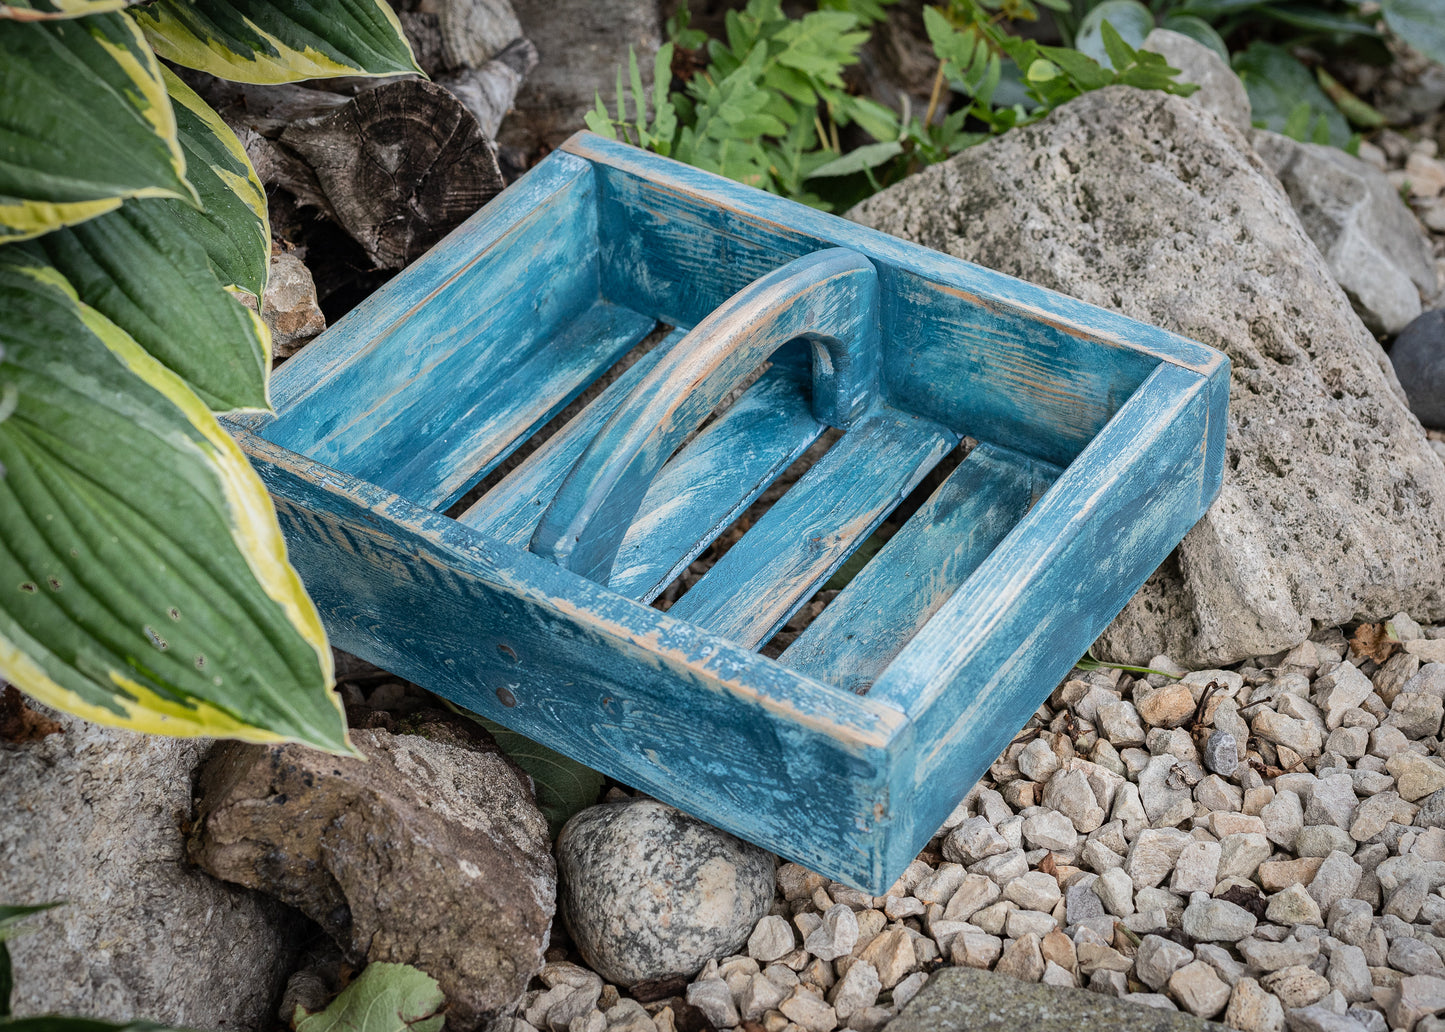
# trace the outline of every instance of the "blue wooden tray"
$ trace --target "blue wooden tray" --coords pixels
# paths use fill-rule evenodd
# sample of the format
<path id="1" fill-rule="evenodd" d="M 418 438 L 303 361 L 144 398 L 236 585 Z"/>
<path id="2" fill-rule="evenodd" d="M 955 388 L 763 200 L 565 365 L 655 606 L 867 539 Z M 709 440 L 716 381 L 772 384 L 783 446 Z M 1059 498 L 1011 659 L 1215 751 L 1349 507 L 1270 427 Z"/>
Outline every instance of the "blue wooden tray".
<path id="1" fill-rule="evenodd" d="M 1224 355 L 1185 339 L 639 150 L 580 133 L 278 371 L 271 386 L 276 415 L 237 420 L 231 427 L 272 491 L 294 561 L 338 646 L 807 867 L 878 894 L 888 887 L 1009 740 L 1209 504 L 1221 484 L 1229 371 Z M 980 442 L 778 660 L 757 652 L 965 435 Z M 647 605 L 827 429 L 846 432 L 667 613 Z M 661 322 L 678 328 L 456 519 L 442 514 Z M 772 366 L 723 414 L 689 437 L 731 388 L 771 354 Z"/>

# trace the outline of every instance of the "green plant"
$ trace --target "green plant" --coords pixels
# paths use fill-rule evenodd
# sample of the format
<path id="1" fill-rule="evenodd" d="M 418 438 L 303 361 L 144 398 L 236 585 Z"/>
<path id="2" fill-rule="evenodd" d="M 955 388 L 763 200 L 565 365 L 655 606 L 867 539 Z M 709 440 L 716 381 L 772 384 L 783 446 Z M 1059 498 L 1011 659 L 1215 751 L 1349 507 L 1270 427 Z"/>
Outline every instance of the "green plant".
<path id="1" fill-rule="evenodd" d="M 308 1015 L 298 1006 L 292 1020 L 297 1032 L 439 1032 L 445 1020 L 443 994 L 436 980 L 416 968 L 404 964 L 370 963 L 324 1010 Z"/>
<path id="2" fill-rule="evenodd" d="M 214 413 L 268 408 L 269 334 L 241 296 L 262 297 L 271 252 L 264 192 L 239 142 L 207 105 L 157 58 L 248 82 L 277 82 L 340 74 L 383 75 L 417 70 L 411 51 L 386 0 L 159 0 L 128 10 L 128 0 L 0 0 L 0 327 L 0 675 L 39 700 L 98 722 L 175 735 L 223 735 L 262 741 L 294 740 L 346 751 L 344 715 L 333 691 L 330 651 L 316 611 L 288 562 L 269 497 Z"/>
<path id="3" fill-rule="evenodd" d="M 599 96 L 586 121 L 591 130 L 829 210 L 847 206 L 921 165 L 938 162 L 993 135 L 1030 122 L 1084 91 L 1121 83 L 1188 95 L 1196 86 L 1178 83 L 1162 58 L 1114 40 L 1107 67 L 1074 50 L 1044 46 L 1007 31 L 1010 24 L 1039 17 L 1032 0 L 948 0 L 947 5 L 924 8 L 925 25 L 938 63 L 932 97 L 924 113 L 898 112 L 848 92 L 843 77 L 868 35 L 862 28 L 883 15 L 882 7 L 870 0 L 825 0 L 820 9 L 792 20 L 782 13 L 780 0 L 750 0 L 743 12 L 728 12 L 725 40 L 709 40 L 691 26 L 685 4 L 668 26 L 669 40 L 656 55 L 651 96 L 645 92 L 636 56 L 631 54 L 626 79 L 618 69 L 614 114 Z M 705 50 L 707 65 L 687 76 L 681 93 L 669 90 L 677 54 Z M 964 101 L 940 119 L 950 86 Z M 851 125 L 873 142 L 845 146 Z M 1070 0 L 1038 0 L 1043 6 L 1063 8 Z M 1005 99 L 1000 88 L 1009 83 L 1015 88 Z"/>

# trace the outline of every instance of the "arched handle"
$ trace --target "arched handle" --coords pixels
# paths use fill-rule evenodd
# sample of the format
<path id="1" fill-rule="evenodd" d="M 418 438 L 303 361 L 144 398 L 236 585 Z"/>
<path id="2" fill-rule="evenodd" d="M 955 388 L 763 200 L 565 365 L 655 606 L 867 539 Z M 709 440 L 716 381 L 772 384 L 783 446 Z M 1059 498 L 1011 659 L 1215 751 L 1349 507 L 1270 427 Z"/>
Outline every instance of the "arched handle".
<path id="1" fill-rule="evenodd" d="M 813 412 L 818 421 L 844 429 L 865 411 L 877 388 L 879 361 L 878 285 L 876 269 L 865 257 L 847 249 L 835 248 L 806 255 L 766 275 L 736 293 L 684 337 L 632 391 L 571 468 L 531 539 L 531 551 L 600 583 L 606 583 L 622 541 L 655 475 L 684 439 L 747 374 L 789 341 L 804 338 L 812 344 Z"/>

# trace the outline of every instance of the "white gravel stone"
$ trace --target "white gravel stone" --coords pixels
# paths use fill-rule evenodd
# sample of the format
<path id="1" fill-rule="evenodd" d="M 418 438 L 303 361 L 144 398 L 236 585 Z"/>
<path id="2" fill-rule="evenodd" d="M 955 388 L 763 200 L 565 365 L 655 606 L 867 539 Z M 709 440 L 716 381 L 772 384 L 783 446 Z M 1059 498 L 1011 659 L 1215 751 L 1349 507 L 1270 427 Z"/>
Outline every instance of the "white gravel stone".
<path id="1" fill-rule="evenodd" d="M 834 1008 L 827 1004 L 819 993 L 802 985 L 795 988 L 790 996 L 779 1005 L 778 1010 L 794 1023 L 808 1032 L 828 1032 L 837 1027 L 838 1021 Z"/>
<path id="2" fill-rule="evenodd" d="M 767 1011 L 776 1009 L 791 991 L 763 973 L 751 977 L 736 1003 L 743 1021 L 759 1021 Z"/>
<path id="3" fill-rule="evenodd" d="M 1121 867 L 1102 872 L 1092 890 L 1099 896 L 1107 912 L 1117 917 L 1125 917 L 1134 912 L 1133 894 L 1134 890 L 1134 882 L 1128 872 Z"/>
<path id="4" fill-rule="evenodd" d="M 1131 703 L 1124 701 L 1119 701 L 1098 706 L 1098 721 L 1100 732 L 1116 749 L 1143 746 L 1145 739 L 1145 731 L 1137 711 Z"/>
<path id="5" fill-rule="evenodd" d="M 1216 841 L 1195 841 L 1186 845 L 1181 851 L 1170 880 L 1170 891 L 1184 895 L 1197 891 L 1212 892 L 1217 881 L 1221 857 L 1221 845 Z"/>
<path id="6" fill-rule="evenodd" d="M 1335 851 L 1326 857 L 1307 889 L 1323 913 L 1327 913 L 1336 902 L 1353 894 L 1363 874 L 1362 868 L 1343 852 Z"/>
<path id="7" fill-rule="evenodd" d="M 1224 1009 L 1231 996 L 1231 989 L 1218 975 L 1214 968 L 1204 962 L 1196 960 L 1185 965 L 1171 975 L 1168 981 L 1169 994 L 1188 1012 L 1203 1018 L 1212 1018 Z"/>
<path id="8" fill-rule="evenodd" d="M 1296 883 L 1270 897 L 1265 915 L 1267 920 L 1273 923 L 1289 926 L 1304 925 L 1323 927 L 1323 923 L 1318 905 L 1301 884 Z"/>
<path id="9" fill-rule="evenodd" d="M 854 1014 L 874 1005 L 882 987 L 878 973 L 872 964 L 861 960 L 852 964 L 829 993 L 828 1002 L 832 1005 L 838 1019 L 845 1022 Z"/>
<path id="10" fill-rule="evenodd" d="M 1253 880 L 1261 863 L 1268 859 L 1272 853 L 1269 841 L 1264 834 L 1253 832 L 1243 832 L 1224 836 L 1219 842 L 1220 856 L 1217 875 L 1220 882 L 1229 879 Z"/>
<path id="11" fill-rule="evenodd" d="M 822 960 L 833 960 L 849 954 L 857 943 L 859 931 L 858 921 L 853 910 L 845 904 L 840 903 L 832 906 L 824 913 L 821 924 L 805 938 L 804 950 Z"/>
<path id="12" fill-rule="evenodd" d="M 1262 987 L 1254 978 L 1240 978 L 1234 989 L 1222 1020 L 1228 1026 L 1246 1032 L 1285 1032 L 1285 1017 L 1283 1008 L 1278 999 Z"/>
<path id="13" fill-rule="evenodd" d="M 1025 842 L 1034 848 L 1040 848 L 1056 851 L 1072 852 L 1077 846 L 1079 835 L 1070 819 L 1060 812 L 1045 809 L 1031 815 L 1023 820 L 1023 835 Z"/>
<path id="14" fill-rule="evenodd" d="M 749 956 L 763 963 L 769 963 L 782 957 L 791 952 L 795 947 L 794 931 L 783 917 L 776 915 L 768 915 L 760 920 L 748 940 L 747 951 Z"/>
<path id="15" fill-rule="evenodd" d="M 1061 768 L 1062 762 L 1049 743 L 1041 736 L 1033 740 L 1022 750 L 1017 759 L 1020 772 L 1030 780 L 1040 783 L 1045 783 Z"/>
<path id="16" fill-rule="evenodd" d="M 1085 772 L 1077 769 L 1064 769 L 1054 774 L 1045 787 L 1042 802 L 1045 807 L 1058 811 L 1069 819 L 1078 833 L 1085 834 L 1094 831 L 1104 823 L 1105 812 L 1099 804 Z"/>
<path id="17" fill-rule="evenodd" d="M 1003 886 L 1003 896 L 1021 907 L 1030 910 L 1050 912 L 1063 896 L 1056 879 L 1049 875 L 1036 871 L 1031 871 L 1021 877 L 1010 881 Z"/>
<path id="18" fill-rule="evenodd" d="M 1341 829 L 1349 829 L 1358 803 L 1351 777 L 1343 773 L 1319 779 L 1305 808 L 1304 819 L 1306 825 L 1328 824 Z"/>
<path id="19" fill-rule="evenodd" d="M 968 818 L 961 823 L 946 837 L 943 847 L 943 854 L 946 860 L 967 866 L 993 855 L 1008 852 L 1010 847 L 1002 835 L 982 816 Z"/>
<path id="20" fill-rule="evenodd" d="M 1304 824 L 1304 808 L 1298 795 L 1290 791 L 1281 791 L 1277 789 L 1274 798 L 1261 810 L 1259 815 L 1266 825 L 1266 836 L 1270 842 L 1287 850 L 1293 849 L 1297 837 Z"/>
<path id="21" fill-rule="evenodd" d="M 976 874 L 968 874 L 953 894 L 944 913 L 945 920 L 967 921 L 979 910 L 997 901 L 1002 893 L 999 887 L 987 876 Z"/>
<path id="22" fill-rule="evenodd" d="M 1135 974 L 1142 983 L 1156 990 L 1162 990 L 1174 973 L 1194 960 L 1192 952 L 1184 946 L 1157 935 L 1146 935 L 1141 939 L 1135 958 Z"/>
<path id="23" fill-rule="evenodd" d="M 1345 713 L 1357 707 L 1372 693 L 1374 686 L 1351 662 L 1344 662 L 1316 680 L 1314 686 L 1317 698 L 1328 729 L 1332 730 L 1341 726 Z"/>
<path id="24" fill-rule="evenodd" d="M 1219 941 L 1236 942 L 1250 935 L 1255 929 L 1257 921 L 1253 915 L 1237 905 L 1221 899 L 1212 899 L 1196 896 L 1185 909 L 1182 918 L 1182 929 L 1194 939 L 1202 941 Z"/>
<path id="25" fill-rule="evenodd" d="M 698 1008 L 716 1028 L 726 1028 L 739 1025 L 740 1017 L 731 991 L 723 979 L 711 978 L 694 982 L 686 988 L 686 999 L 689 1004 Z"/>

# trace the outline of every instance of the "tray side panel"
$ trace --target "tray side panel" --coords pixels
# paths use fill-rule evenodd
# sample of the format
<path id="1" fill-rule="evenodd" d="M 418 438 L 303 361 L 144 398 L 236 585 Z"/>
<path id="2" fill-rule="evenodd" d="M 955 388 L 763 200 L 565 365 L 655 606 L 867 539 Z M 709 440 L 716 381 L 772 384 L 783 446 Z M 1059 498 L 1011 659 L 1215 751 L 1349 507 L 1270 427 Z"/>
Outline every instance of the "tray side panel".
<path id="1" fill-rule="evenodd" d="M 930 834 L 1203 512 L 1218 491 L 1222 471 L 1213 446 L 1223 434 L 1229 367 L 1206 379 L 1176 366 L 1162 365 L 1101 434 L 888 667 L 868 697 L 900 706 L 914 718 L 919 749 L 912 783 L 896 789 L 909 794 L 910 806 L 895 816 L 912 827 L 896 839 L 909 842 Z"/>
<path id="2" fill-rule="evenodd" d="M 468 528 L 243 432 L 238 437 L 272 492 L 293 561 L 316 602 L 334 643 L 694 814 L 839 880 L 881 891 L 897 872 L 882 870 L 883 841 L 891 828 L 883 801 L 894 752 L 909 735 L 897 710 L 836 692 L 663 613 L 634 603 L 536 557 L 493 544 Z"/>
<path id="3" fill-rule="evenodd" d="M 755 278 L 803 254 L 826 247 L 845 246 L 867 256 L 880 271 L 886 397 L 891 404 L 1060 466 L 1069 463 L 1162 360 L 1207 372 L 1223 359 L 1214 351 L 1160 330 L 770 195 L 585 134 L 568 142 L 567 150 L 594 161 L 599 180 L 603 291 L 664 320 L 690 325 Z"/>
<path id="4" fill-rule="evenodd" d="M 397 280 L 394 303 L 378 302 L 359 324 L 352 314 L 281 369 L 286 407 L 263 432 L 269 440 L 372 481 L 385 481 L 391 471 L 404 467 L 414 454 L 455 429 L 464 416 L 484 423 L 489 409 L 507 401 L 488 393 L 492 387 L 541 359 L 550 337 L 599 301 L 599 285 L 595 185 L 590 168 L 563 162 L 536 183 L 546 192 L 528 187 L 483 210 L 470 234 L 451 235 Z M 627 313 L 632 322 L 645 323 L 644 318 Z"/>

